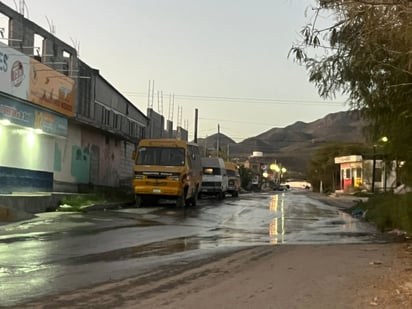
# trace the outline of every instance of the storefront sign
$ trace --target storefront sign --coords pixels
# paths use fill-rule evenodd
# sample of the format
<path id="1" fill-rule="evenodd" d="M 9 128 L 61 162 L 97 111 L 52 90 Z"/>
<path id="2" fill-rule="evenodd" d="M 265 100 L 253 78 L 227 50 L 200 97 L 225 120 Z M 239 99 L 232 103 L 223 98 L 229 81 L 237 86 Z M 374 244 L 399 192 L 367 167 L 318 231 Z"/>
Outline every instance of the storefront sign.
<path id="1" fill-rule="evenodd" d="M 27 95 L 29 88 L 30 81 L 29 77 L 30 67 L 30 62 L 29 57 L 9 47 L 5 43 L 0 42 L 0 91 L 20 98 L 27 99 Z"/>
<path id="2" fill-rule="evenodd" d="M 74 92 L 75 84 L 73 80 L 67 76 L 54 70 L 47 66 L 19 52 L 0 42 L 0 91 L 10 95 L 18 97 L 70 117 L 74 116 Z"/>
<path id="3" fill-rule="evenodd" d="M 57 136 L 66 137 L 68 132 L 68 122 L 67 118 L 58 116 L 58 115 L 42 110 L 36 108 L 30 105 L 22 103 L 7 97 L 0 96 L 0 118 L 7 119 L 13 124 L 24 127 L 35 129 L 39 129 L 48 134 Z"/>
<path id="4" fill-rule="evenodd" d="M 347 163 L 354 162 L 361 162 L 362 160 L 362 156 L 356 155 L 352 155 L 348 156 L 336 157 L 334 159 L 335 164 Z"/>

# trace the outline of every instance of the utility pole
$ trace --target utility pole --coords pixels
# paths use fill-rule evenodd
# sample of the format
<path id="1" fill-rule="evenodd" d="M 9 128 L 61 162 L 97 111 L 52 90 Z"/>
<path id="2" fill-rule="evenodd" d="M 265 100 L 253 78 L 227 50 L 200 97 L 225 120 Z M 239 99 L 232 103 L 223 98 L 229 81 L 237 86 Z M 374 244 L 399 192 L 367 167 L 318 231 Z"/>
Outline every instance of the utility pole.
<path id="1" fill-rule="evenodd" d="M 196 107 L 195 112 L 195 117 L 194 132 L 194 143 L 197 143 L 198 126 L 198 110 Z"/>
<path id="2" fill-rule="evenodd" d="M 151 80 L 149 80 L 148 93 L 148 102 L 147 106 L 148 108 L 152 108 L 151 99 Z"/>
<path id="3" fill-rule="evenodd" d="M 376 145 L 374 145 L 373 148 L 373 155 L 372 172 L 372 177 L 371 192 L 374 193 L 375 189 L 375 177 L 376 171 L 375 173 L 376 167 Z"/>
<path id="4" fill-rule="evenodd" d="M 151 103 L 152 101 L 151 105 L 151 108 L 153 108 L 154 96 L 155 82 L 153 79 L 152 83 L 152 87 L 151 92 L 152 90 L 151 97 Z"/>
<path id="5" fill-rule="evenodd" d="M 219 141 L 220 137 L 220 124 L 218 124 L 218 128 L 217 139 L 217 157 L 219 157 L 220 139 Z"/>
<path id="6" fill-rule="evenodd" d="M 204 140 L 204 155 L 206 158 L 207 154 L 207 135 L 206 138 Z"/>

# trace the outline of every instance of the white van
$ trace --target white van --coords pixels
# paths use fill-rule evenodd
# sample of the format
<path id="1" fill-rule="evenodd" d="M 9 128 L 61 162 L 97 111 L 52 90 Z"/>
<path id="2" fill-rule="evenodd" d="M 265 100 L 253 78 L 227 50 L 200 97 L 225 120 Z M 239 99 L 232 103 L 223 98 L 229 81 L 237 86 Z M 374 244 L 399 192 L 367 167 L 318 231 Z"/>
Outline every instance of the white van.
<path id="1" fill-rule="evenodd" d="M 228 177 L 226 169 L 224 160 L 222 158 L 214 157 L 202 157 L 201 162 L 203 172 L 201 189 L 200 192 L 200 196 L 205 195 L 213 195 L 220 199 L 224 198 L 228 189 Z"/>

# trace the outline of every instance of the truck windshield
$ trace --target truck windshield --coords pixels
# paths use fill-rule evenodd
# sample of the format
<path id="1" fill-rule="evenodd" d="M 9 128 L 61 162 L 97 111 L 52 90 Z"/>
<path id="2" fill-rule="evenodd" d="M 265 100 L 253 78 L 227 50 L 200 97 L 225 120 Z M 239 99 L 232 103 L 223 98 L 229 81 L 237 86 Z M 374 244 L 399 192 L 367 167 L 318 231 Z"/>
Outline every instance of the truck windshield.
<path id="1" fill-rule="evenodd" d="M 235 171 L 233 170 L 227 170 L 227 173 L 229 177 L 236 177 L 240 175 Z"/>
<path id="2" fill-rule="evenodd" d="M 140 147 L 138 150 L 137 162 L 135 163 L 138 165 L 149 165 L 172 166 L 183 166 L 185 163 L 185 149 L 181 148 L 153 147 Z"/>

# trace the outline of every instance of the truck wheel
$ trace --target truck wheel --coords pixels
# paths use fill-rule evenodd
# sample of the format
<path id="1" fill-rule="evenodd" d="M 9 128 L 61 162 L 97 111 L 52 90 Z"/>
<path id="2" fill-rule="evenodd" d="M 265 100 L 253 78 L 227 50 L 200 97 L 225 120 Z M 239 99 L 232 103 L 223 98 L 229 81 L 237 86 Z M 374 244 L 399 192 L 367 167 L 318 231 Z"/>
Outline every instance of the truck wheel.
<path id="1" fill-rule="evenodd" d="M 176 202 L 176 206 L 177 208 L 181 208 L 185 207 L 186 203 L 187 189 L 188 188 L 185 188 L 182 194 L 177 198 Z"/>
<path id="2" fill-rule="evenodd" d="M 184 198 L 182 195 L 178 197 L 176 201 L 176 207 L 179 208 L 183 208 L 184 206 Z"/>
<path id="3" fill-rule="evenodd" d="M 141 195 L 135 195 L 135 202 L 136 208 L 138 208 L 142 207 L 143 203 L 143 199 Z"/>
<path id="4" fill-rule="evenodd" d="M 224 192 L 219 192 L 217 195 L 217 199 L 220 200 L 224 199 Z"/>

